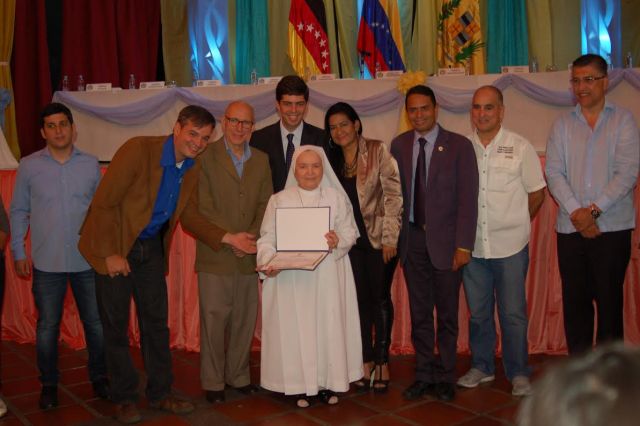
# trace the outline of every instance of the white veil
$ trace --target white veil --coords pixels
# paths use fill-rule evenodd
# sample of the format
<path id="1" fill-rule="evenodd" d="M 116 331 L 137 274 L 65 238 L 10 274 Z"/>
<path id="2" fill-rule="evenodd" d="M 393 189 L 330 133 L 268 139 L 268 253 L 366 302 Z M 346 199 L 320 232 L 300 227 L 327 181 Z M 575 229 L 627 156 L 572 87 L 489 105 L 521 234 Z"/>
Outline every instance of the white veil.
<path id="1" fill-rule="evenodd" d="M 349 199 L 342 185 L 334 172 L 323 148 L 313 145 L 302 145 L 295 149 L 285 186 L 287 188 L 294 186 L 299 186 L 294 175 L 295 165 L 300 154 L 306 151 L 310 150 L 319 155 L 322 160 L 323 166 L 323 175 L 319 186 L 323 188 L 332 188 L 341 193 L 349 202 Z"/>

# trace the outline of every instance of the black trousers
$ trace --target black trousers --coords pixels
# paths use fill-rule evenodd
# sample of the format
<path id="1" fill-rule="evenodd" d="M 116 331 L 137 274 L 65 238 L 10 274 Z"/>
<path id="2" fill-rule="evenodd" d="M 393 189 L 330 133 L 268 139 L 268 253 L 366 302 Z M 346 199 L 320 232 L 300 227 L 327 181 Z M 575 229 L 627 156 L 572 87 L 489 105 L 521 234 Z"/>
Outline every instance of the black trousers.
<path id="1" fill-rule="evenodd" d="M 357 294 L 361 331 L 363 358 L 364 363 L 373 361 L 377 364 L 388 362 L 393 316 L 393 308 L 390 291 L 394 271 L 397 264 L 397 257 L 393 259 L 386 265 L 383 261 L 382 250 L 378 250 L 371 247 L 364 247 L 354 246 L 349 253 L 349 257 L 353 271 Z M 375 326 L 375 344 L 372 330 Z"/>
<path id="2" fill-rule="evenodd" d="M 412 331 L 412 340 L 416 353 L 416 380 L 432 383 L 455 383 L 456 377 L 455 369 L 458 331 L 458 309 L 461 271 L 439 270 L 432 265 L 426 245 L 425 234 L 422 228 L 409 224 L 409 246 L 403 266 L 409 295 Z M 434 306 L 437 313 L 437 332 L 434 323 Z M 438 355 L 434 354 L 436 342 L 438 347 Z"/>
<path id="3" fill-rule="evenodd" d="M 96 274 L 96 287 L 99 311 L 103 325 L 107 366 L 110 377 L 111 400 L 116 403 L 135 402 L 138 398 L 138 374 L 134 366 L 129 350 L 128 328 L 131 298 L 135 301 L 137 316 L 141 337 L 141 349 L 147 376 L 146 395 L 149 401 L 157 401 L 170 394 L 173 378 L 169 342 L 167 289 L 164 272 L 164 257 L 162 240 L 159 236 L 153 239 L 137 240 L 127 257 L 131 271 L 127 277 L 119 276 L 111 278 L 107 275 Z"/>
<path id="4" fill-rule="evenodd" d="M 596 343 L 601 343 L 612 340 L 620 340 L 624 338 L 623 321 L 623 286 L 626 270 L 630 259 L 631 243 L 631 230 L 607 232 L 594 239 L 583 238 L 579 233 L 557 234 L 558 261 L 562 283 L 562 289 L 565 332 L 569 353 L 574 354 L 588 350 L 593 346 L 594 328 L 594 301 L 597 311 L 597 324 Z"/>

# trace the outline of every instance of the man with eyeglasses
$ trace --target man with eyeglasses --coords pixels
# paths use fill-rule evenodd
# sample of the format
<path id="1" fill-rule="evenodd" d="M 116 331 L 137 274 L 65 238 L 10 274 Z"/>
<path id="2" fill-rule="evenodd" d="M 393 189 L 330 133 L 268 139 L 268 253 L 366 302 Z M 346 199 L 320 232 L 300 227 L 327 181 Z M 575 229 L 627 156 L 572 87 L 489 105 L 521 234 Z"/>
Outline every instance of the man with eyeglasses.
<path id="1" fill-rule="evenodd" d="M 168 295 L 165 277 L 173 233 L 179 220 L 183 228 L 216 250 L 222 250 L 225 244 L 246 252 L 255 251 L 255 240 L 244 233 L 230 233 L 199 212 L 197 192 L 200 163 L 197 157 L 205 151 L 216 122 L 209 111 L 197 105 L 187 105 L 180 112 L 169 136 L 142 136 L 131 138 L 118 149 L 96 191 L 80 231 L 79 249 L 96 271 L 96 293 L 105 336 L 105 351 L 111 382 L 111 399 L 116 405 L 116 417 L 120 422 L 130 424 L 142 420 L 137 406 L 138 394 L 138 373 L 131 356 L 128 335 L 131 299 L 135 301 L 140 333 L 141 350 L 147 378 L 145 394 L 151 408 L 177 414 L 186 414 L 194 410 L 193 403 L 178 398 L 172 394 L 173 375 L 168 322 Z"/>
<path id="2" fill-rule="evenodd" d="M 551 130 L 546 153 L 546 172 L 549 189 L 559 205 L 556 228 L 558 258 L 562 287 L 565 334 L 569 353 L 574 354 L 588 350 L 592 347 L 594 330 L 594 301 L 597 311 L 597 344 L 610 340 L 623 339 L 623 285 L 631 248 L 631 231 L 635 226 L 635 212 L 632 193 L 638 177 L 640 148 L 638 129 L 632 114 L 627 110 L 613 104 L 605 99 L 608 82 L 606 61 L 598 55 L 586 54 L 573 61 L 570 82 L 578 104 L 573 110 L 557 119 Z"/>
<path id="3" fill-rule="evenodd" d="M 259 387 L 250 383 L 249 357 L 258 308 L 258 280 L 255 254 L 228 247 L 215 251 L 203 242 L 197 241 L 196 266 L 198 274 L 200 313 L 201 369 L 200 376 L 206 399 L 212 403 L 224 402 L 225 398 L 225 384 L 245 395 L 257 392 Z M 267 203 L 272 193 L 271 174 L 267 155 L 249 145 L 254 123 L 254 111 L 250 105 L 240 100 L 228 105 L 222 122 L 223 136 L 211 145 L 203 155 L 198 187 L 199 209 L 202 215 L 230 232 L 247 233 L 254 237 L 258 234 Z"/>
<path id="4" fill-rule="evenodd" d="M 104 398 L 108 397 L 103 331 L 98 311 L 94 272 L 78 250 L 78 233 L 101 176 L 97 158 L 81 151 L 73 145 L 77 135 L 71 112 L 64 104 L 52 103 L 44 107 L 40 115 L 41 134 L 47 144 L 44 148 L 22 159 L 19 166 L 10 210 L 11 230 L 11 245 L 16 273 L 20 277 L 33 279 L 32 291 L 38 312 L 36 331 L 36 343 L 37 361 L 42 385 L 39 406 L 42 410 L 58 406 L 57 387 L 60 375 L 57 367 L 60 326 L 68 284 L 70 284 L 83 326 L 89 355 L 88 363 L 89 375 L 95 395 Z M 26 255 L 25 238 L 29 229 L 31 237 L 31 256 Z"/>
<path id="5" fill-rule="evenodd" d="M 276 87 L 276 108 L 280 117 L 279 121 L 255 132 L 251 139 L 251 146 L 265 152 L 269 157 L 274 192 L 280 192 L 284 187 L 294 150 L 299 146 L 309 144 L 323 147 L 328 153 L 328 138 L 323 130 L 303 121 L 308 110 L 309 89 L 305 82 L 299 76 L 290 75 L 282 78 Z"/>

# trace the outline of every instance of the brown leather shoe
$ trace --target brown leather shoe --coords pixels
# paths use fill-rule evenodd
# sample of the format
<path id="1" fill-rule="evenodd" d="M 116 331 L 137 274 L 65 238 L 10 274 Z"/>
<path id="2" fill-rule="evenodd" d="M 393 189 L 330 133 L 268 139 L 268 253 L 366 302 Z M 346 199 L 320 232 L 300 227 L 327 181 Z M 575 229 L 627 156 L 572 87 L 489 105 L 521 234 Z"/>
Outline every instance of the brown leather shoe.
<path id="1" fill-rule="evenodd" d="M 194 405 L 190 402 L 180 399 L 179 399 L 172 395 L 170 395 L 158 401 L 151 402 L 150 405 L 152 408 L 173 413 L 174 414 L 186 414 L 191 413 L 194 409 Z"/>
<path id="2" fill-rule="evenodd" d="M 116 405 L 116 418 L 119 422 L 127 424 L 133 424 L 138 422 L 142 419 L 140 413 L 137 408 L 135 403 L 124 403 Z"/>

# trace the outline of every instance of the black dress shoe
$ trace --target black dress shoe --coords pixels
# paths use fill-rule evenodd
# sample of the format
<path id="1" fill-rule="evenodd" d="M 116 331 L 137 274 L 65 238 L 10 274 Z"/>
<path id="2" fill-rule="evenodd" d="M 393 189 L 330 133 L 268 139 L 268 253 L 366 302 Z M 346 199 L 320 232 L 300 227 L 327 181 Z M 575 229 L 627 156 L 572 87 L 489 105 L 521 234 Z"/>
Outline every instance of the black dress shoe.
<path id="1" fill-rule="evenodd" d="M 39 402 L 39 407 L 44 410 L 56 407 L 58 406 L 57 386 L 44 385 L 42 388 L 40 397 Z"/>
<path id="2" fill-rule="evenodd" d="M 240 387 L 235 388 L 237 391 L 245 395 L 249 395 L 254 394 L 260 391 L 259 387 L 253 384 L 248 384 L 248 385 Z"/>
<path id="3" fill-rule="evenodd" d="M 225 395 L 224 390 L 217 391 L 207 390 L 205 393 L 206 400 L 211 403 L 221 403 L 225 401 Z"/>
<path id="4" fill-rule="evenodd" d="M 455 385 L 452 383 L 441 382 L 436 387 L 436 395 L 439 400 L 446 401 L 450 401 L 454 399 L 456 391 L 455 390 Z"/>
<path id="5" fill-rule="evenodd" d="M 416 381 L 402 393 L 405 400 L 415 400 L 433 391 L 435 386 L 433 384 L 421 381 Z"/>
<path id="6" fill-rule="evenodd" d="M 109 399 L 109 387 L 108 380 L 104 377 L 92 382 L 92 386 L 95 396 L 102 399 Z"/>

